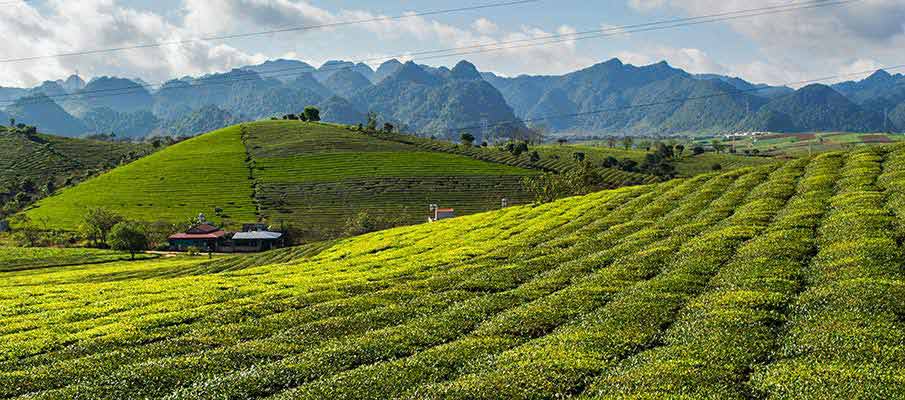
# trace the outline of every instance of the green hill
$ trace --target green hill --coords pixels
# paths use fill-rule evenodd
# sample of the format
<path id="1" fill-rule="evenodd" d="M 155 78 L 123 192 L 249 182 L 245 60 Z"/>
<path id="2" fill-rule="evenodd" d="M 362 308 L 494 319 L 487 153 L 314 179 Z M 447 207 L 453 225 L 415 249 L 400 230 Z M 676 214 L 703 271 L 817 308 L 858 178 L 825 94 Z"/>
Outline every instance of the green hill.
<path id="1" fill-rule="evenodd" d="M 86 209 L 90 207 L 107 207 L 129 218 L 147 221 L 161 221 L 181 222 L 201 212 L 212 214 L 215 207 L 223 208 L 223 214 L 234 218 L 252 221 L 256 219 L 256 211 L 249 171 L 245 164 L 246 155 L 239 127 L 232 127 L 194 138 L 180 143 L 73 187 L 64 190 L 39 202 L 25 213 L 33 220 L 42 220 L 59 229 L 76 229 L 81 222 Z"/>
<path id="2" fill-rule="evenodd" d="M 302 251 L 297 259 L 283 251 L 273 252 L 273 266 L 260 254 L 253 265 L 179 258 L 0 274 L 0 397 L 58 398 L 277 399 L 388 399 L 632 398 L 807 399 L 898 398 L 905 396 L 905 322 L 905 282 L 902 221 L 905 217 L 905 146 L 863 148 L 847 153 L 827 153 L 813 158 L 598 193 L 539 206 L 524 206 L 341 240 L 318 252 Z M 217 262 L 229 264 L 230 273 L 203 272 Z"/>
<path id="3" fill-rule="evenodd" d="M 111 142 L 70 138 L 40 134 L 28 133 L 24 130 L 0 127 L 0 191 L 7 195 L 14 195 L 19 192 L 27 192 L 32 198 L 44 195 L 43 191 L 50 181 L 57 188 L 76 183 L 127 161 L 137 158 L 154 150 L 151 145 L 122 142 Z M 30 182 L 31 189 L 23 188 L 23 182 Z"/>
<path id="4" fill-rule="evenodd" d="M 276 224 L 291 223 L 313 238 L 334 236 L 348 220 L 364 210 L 374 219 L 393 219 L 400 223 L 413 223 L 426 221 L 430 203 L 455 208 L 460 215 L 499 208 L 501 199 L 508 198 L 514 204 L 527 201 L 528 196 L 521 187 L 521 179 L 538 171 L 429 150 L 365 135 L 332 125 L 302 123 L 295 121 L 266 121 L 236 126 L 193 138 L 60 193 L 39 203 L 26 213 L 34 220 L 50 221 L 51 226 L 66 229 L 77 227 L 86 208 L 103 206 L 137 220 L 179 222 L 201 213 L 231 224 L 261 220 Z"/>

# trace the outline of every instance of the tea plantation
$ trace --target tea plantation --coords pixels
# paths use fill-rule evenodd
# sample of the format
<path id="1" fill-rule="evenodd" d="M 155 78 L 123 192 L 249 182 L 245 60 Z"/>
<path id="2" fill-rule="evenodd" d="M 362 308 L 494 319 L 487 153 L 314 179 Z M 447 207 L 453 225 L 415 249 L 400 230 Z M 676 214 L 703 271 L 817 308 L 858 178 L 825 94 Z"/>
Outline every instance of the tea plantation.
<path id="1" fill-rule="evenodd" d="M 248 169 L 245 165 L 245 148 L 242 142 L 239 127 L 232 127 L 184 141 L 73 187 L 61 191 L 55 195 L 40 201 L 26 213 L 34 221 L 44 221 L 50 228 L 75 230 L 82 221 L 86 209 L 90 207 L 106 207 L 129 218 L 151 222 L 160 221 L 181 222 L 202 212 L 212 215 L 215 208 L 221 208 L 224 214 L 236 219 L 256 221 L 256 207 L 252 197 L 253 191 Z"/>
<path id="2" fill-rule="evenodd" d="M 538 206 L 521 206 L 429 224 L 384 231 L 314 247 L 261 254 L 248 261 L 175 258 L 1 273 L 0 289 L 0 398 L 42 399 L 162 398 L 167 399 L 494 399 L 531 398 L 836 399 L 905 397 L 905 281 L 903 241 L 905 234 L 905 146 L 869 148 L 649 185 L 623 188 Z"/>
<path id="3" fill-rule="evenodd" d="M 67 177 L 74 176 L 83 177 L 117 165 L 123 157 L 148 153 L 153 150 L 151 145 L 122 142 L 107 142 L 92 140 L 68 138 L 42 134 L 28 135 L 0 126 L 0 146 L 3 150 L 0 154 L 0 186 L 16 184 L 23 179 L 27 178 L 37 185 L 44 183 L 52 179 L 57 186 L 64 184 Z"/>

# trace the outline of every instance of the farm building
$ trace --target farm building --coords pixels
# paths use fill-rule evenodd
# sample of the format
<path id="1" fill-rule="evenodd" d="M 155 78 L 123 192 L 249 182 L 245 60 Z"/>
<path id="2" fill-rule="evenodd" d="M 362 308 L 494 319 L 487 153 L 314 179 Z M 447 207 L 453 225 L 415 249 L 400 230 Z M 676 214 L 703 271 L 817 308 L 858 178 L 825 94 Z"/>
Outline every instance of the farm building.
<path id="1" fill-rule="evenodd" d="M 232 237 L 233 251 L 238 252 L 253 252 L 266 251 L 275 248 L 282 247 L 282 233 L 262 230 L 257 230 L 253 231 L 241 232 L 235 233 Z"/>
<path id="2" fill-rule="evenodd" d="M 179 251 L 185 251 L 192 246 L 204 252 L 213 251 L 215 252 L 222 251 L 228 238 L 227 232 L 219 228 L 208 223 L 204 222 L 194 226 L 183 233 L 179 233 L 169 236 L 168 241 L 173 249 Z"/>
<path id="3" fill-rule="evenodd" d="M 455 217 L 455 210 L 451 208 L 440 208 L 436 205 L 430 205 L 431 214 L 429 217 L 429 222 L 434 222 Z"/>

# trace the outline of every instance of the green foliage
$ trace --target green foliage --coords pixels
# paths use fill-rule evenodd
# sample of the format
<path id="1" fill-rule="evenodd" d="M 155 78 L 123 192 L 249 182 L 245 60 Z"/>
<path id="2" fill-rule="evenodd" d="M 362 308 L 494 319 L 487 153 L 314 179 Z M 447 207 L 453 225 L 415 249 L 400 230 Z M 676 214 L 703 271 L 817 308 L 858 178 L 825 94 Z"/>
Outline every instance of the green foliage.
<path id="1" fill-rule="evenodd" d="M 312 122 L 317 122 L 321 120 L 320 111 L 317 107 L 313 106 L 307 106 L 304 110 L 305 121 Z"/>
<path id="2" fill-rule="evenodd" d="M 106 208 L 100 207 L 88 208 L 83 217 L 83 221 L 81 227 L 81 232 L 86 239 L 91 241 L 97 245 L 108 245 L 108 238 L 114 227 L 123 222 L 124 220 L 122 216 Z"/>
<path id="3" fill-rule="evenodd" d="M 804 398 L 901 398 L 905 391 L 901 376 L 905 278 L 901 242 L 905 204 L 905 147 L 858 150 L 601 192 L 344 239 L 249 256 L 195 259 L 185 257 L 4 272 L 0 281 L 0 366 L 0 397 L 224 399 L 354 398 L 481 399 L 540 398 Z"/>
<path id="4" fill-rule="evenodd" d="M 147 250 L 150 242 L 147 233 L 142 226 L 136 223 L 127 221 L 122 221 L 113 226 L 109 234 L 109 244 L 112 249 L 129 252 L 133 260 L 135 259 L 135 253 L 142 251 Z"/>

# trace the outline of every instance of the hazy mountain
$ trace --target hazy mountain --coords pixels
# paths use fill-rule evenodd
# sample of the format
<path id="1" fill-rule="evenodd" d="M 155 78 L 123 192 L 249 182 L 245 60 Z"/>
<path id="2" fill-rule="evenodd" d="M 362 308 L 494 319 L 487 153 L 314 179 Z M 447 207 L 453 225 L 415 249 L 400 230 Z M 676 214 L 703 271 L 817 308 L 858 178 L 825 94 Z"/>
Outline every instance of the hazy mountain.
<path id="1" fill-rule="evenodd" d="M 305 73 L 296 77 L 291 81 L 287 83 L 287 86 L 291 88 L 308 90 L 314 92 L 323 97 L 329 97 L 334 95 L 334 93 L 317 80 L 314 77 L 312 73 Z"/>
<path id="2" fill-rule="evenodd" d="M 27 89 L 7 87 L 0 87 L 0 102 L 4 102 L 4 106 L 13 101 L 28 94 L 28 90 Z"/>
<path id="3" fill-rule="evenodd" d="M 6 113 L 2 110 L 0 110 L 0 125 L 6 125 L 9 123 L 10 119 L 11 118 L 9 114 Z"/>
<path id="4" fill-rule="evenodd" d="M 39 86 L 29 90 L 29 94 L 43 94 L 58 101 L 62 97 L 66 96 L 69 92 L 57 81 L 45 81 Z"/>
<path id="5" fill-rule="evenodd" d="M 81 119 L 87 127 L 88 131 L 92 133 L 107 134 L 113 133 L 120 137 L 143 137 L 151 133 L 157 126 L 159 122 L 158 118 L 149 110 L 143 110 L 132 112 L 119 112 L 105 107 L 93 109 L 84 114 Z"/>
<path id="6" fill-rule="evenodd" d="M 762 84 L 754 84 L 740 78 L 713 74 L 700 74 L 695 76 L 694 78 L 706 80 L 719 80 L 729 84 L 735 88 L 753 95 L 771 98 L 789 94 L 795 91 L 794 89 L 783 86 L 779 87 Z"/>
<path id="7" fill-rule="evenodd" d="M 366 111 L 360 109 L 349 101 L 339 96 L 333 96 L 317 103 L 317 107 L 321 110 L 321 119 L 325 121 L 355 125 L 361 123 L 365 123 L 367 119 Z"/>
<path id="8" fill-rule="evenodd" d="M 86 82 L 82 78 L 77 75 L 72 75 L 64 81 L 58 81 L 61 85 L 66 91 L 70 93 L 74 93 L 82 89 L 86 86 Z"/>
<path id="9" fill-rule="evenodd" d="M 865 110 L 832 88 L 825 85 L 815 84 L 803 88 L 790 95 L 772 101 L 760 109 L 756 115 L 742 122 L 742 125 L 761 130 L 785 132 L 830 131 L 870 132 L 879 130 L 882 125 L 882 115 L 872 110 Z"/>
<path id="10" fill-rule="evenodd" d="M 113 77 L 101 77 L 90 81 L 84 88 L 76 92 L 75 100 L 81 103 L 85 109 L 101 108 L 105 107 L 118 112 L 128 112 L 150 110 L 155 102 L 152 95 L 145 87 L 133 80 Z"/>
<path id="11" fill-rule="evenodd" d="M 863 80 L 845 82 L 833 85 L 833 88 L 864 108 L 874 110 L 880 113 L 891 112 L 905 102 L 905 75 L 900 74 L 892 75 L 885 71 L 880 70 Z"/>
<path id="12" fill-rule="evenodd" d="M 396 73 L 403 65 L 401 62 L 395 59 L 392 59 L 381 64 L 376 71 L 373 79 L 374 83 L 379 83 L 379 82 Z"/>
<path id="13" fill-rule="evenodd" d="M 209 105 L 170 121 L 163 122 L 156 132 L 157 134 L 171 136 L 192 136 L 230 126 L 248 120 L 247 118 L 236 116 L 229 112 L 213 105 Z"/>
<path id="14" fill-rule="evenodd" d="M 459 74 L 452 74 L 448 80 L 424 70 L 421 66 L 411 62 L 405 64 L 395 73 L 374 86 L 367 88 L 356 96 L 357 101 L 365 102 L 364 108 L 377 112 L 381 117 L 417 132 L 429 132 L 440 136 L 455 137 L 463 130 L 472 131 L 480 140 L 482 132 L 476 125 L 480 126 L 484 120 L 490 128 L 488 134 L 506 135 L 525 126 L 516 120 L 515 115 L 499 91 L 481 78 L 472 64 L 462 61 L 455 69 Z"/>
<path id="15" fill-rule="evenodd" d="M 43 94 L 39 93 L 17 99 L 6 111 L 19 123 L 37 126 L 39 131 L 64 136 L 79 136 L 89 131 L 84 123 L 67 112 L 50 98 Z"/>
<path id="16" fill-rule="evenodd" d="M 285 82 L 293 81 L 300 74 L 313 72 L 317 69 L 304 62 L 296 60 L 276 59 L 278 60 L 269 60 L 261 64 L 257 65 L 242 67 L 241 69 L 252 71 L 257 73 L 265 77 L 270 77 Z"/>
<path id="17" fill-rule="evenodd" d="M 372 82 L 367 78 L 354 69 L 344 69 L 336 72 L 323 81 L 323 85 L 335 94 L 347 98 L 351 97 L 357 92 L 365 88 L 372 86 Z"/>
<path id="18" fill-rule="evenodd" d="M 155 92 L 147 90 L 139 80 L 105 77 L 86 83 L 76 75 L 32 88 L 0 88 L 0 104 L 32 94 L 49 95 L 54 104 L 42 110 L 22 102 L 10 113 L 26 116 L 28 121 L 47 126 L 46 131 L 72 135 L 83 131 L 137 135 L 147 132 L 161 132 L 175 126 L 180 133 L 239 120 L 256 119 L 301 112 L 307 104 L 320 106 L 324 120 L 353 124 L 365 122 L 367 112 L 376 111 L 381 118 L 413 132 L 434 135 L 458 136 L 463 126 L 479 136 L 484 125 L 509 132 L 525 128 L 523 123 L 510 123 L 516 119 L 528 120 L 530 124 L 557 132 L 629 134 L 694 134 L 749 130 L 797 131 L 809 130 L 905 130 L 905 76 L 880 71 L 863 80 L 797 90 L 748 82 L 741 78 L 710 74 L 693 75 L 664 62 L 643 66 L 628 65 L 615 58 L 565 75 L 505 77 L 479 70 L 466 61 L 452 68 L 428 66 L 389 60 L 373 71 L 368 65 L 339 60 L 328 61 L 318 69 L 302 61 L 279 59 L 226 72 L 171 80 Z M 889 112 L 889 121 L 884 124 L 883 113 Z M 210 121 L 201 122 L 205 115 L 213 116 Z"/>

